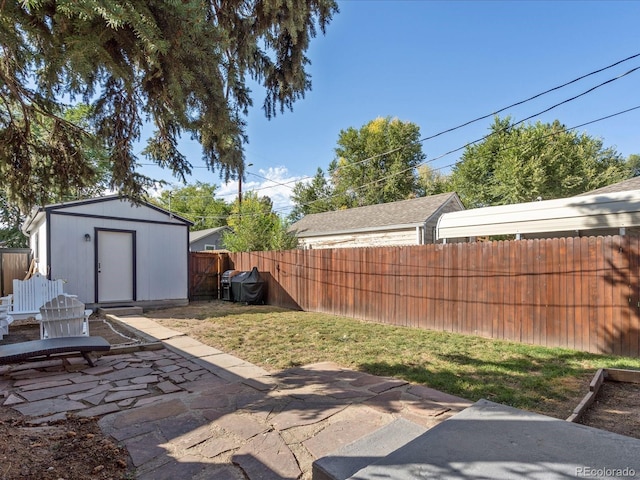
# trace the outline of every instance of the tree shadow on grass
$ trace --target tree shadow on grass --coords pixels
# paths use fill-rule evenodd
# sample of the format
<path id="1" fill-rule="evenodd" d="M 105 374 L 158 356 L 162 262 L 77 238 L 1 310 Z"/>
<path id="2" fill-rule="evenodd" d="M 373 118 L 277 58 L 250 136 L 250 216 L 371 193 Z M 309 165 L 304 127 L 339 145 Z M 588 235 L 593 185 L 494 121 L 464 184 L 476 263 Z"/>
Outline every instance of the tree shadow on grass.
<path id="1" fill-rule="evenodd" d="M 585 394 L 589 382 L 597 368 L 590 369 L 583 367 L 584 361 L 591 361 L 596 364 L 612 363 L 618 368 L 637 369 L 637 362 L 609 356 L 600 356 L 577 351 L 551 350 L 547 353 L 536 355 L 521 354 L 504 359 L 486 360 L 462 353 L 438 354 L 437 358 L 445 363 L 455 365 L 456 368 L 441 368 L 427 364 L 415 364 L 380 362 L 361 363 L 358 367 L 363 371 L 376 375 L 390 376 L 426 386 L 473 401 L 479 400 L 483 398 L 514 407 L 533 410 L 560 418 L 568 416 L 575 405 L 571 402 Z M 567 403 L 563 411 L 558 411 L 563 403 Z"/>

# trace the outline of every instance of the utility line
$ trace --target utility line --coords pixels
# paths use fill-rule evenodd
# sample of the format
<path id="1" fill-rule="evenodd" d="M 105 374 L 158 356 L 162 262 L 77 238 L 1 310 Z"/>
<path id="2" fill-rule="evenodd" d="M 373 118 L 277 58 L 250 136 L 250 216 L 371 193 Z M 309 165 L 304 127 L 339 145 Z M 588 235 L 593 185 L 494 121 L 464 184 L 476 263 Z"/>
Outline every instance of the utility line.
<path id="1" fill-rule="evenodd" d="M 636 110 L 640 109 L 640 105 L 638 105 L 609 115 L 592 120 L 570 128 L 564 127 L 562 130 L 567 132 L 591 124 L 595 123 L 620 115 Z M 474 144 L 478 142 L 486 139 L 500 131 L 496 132 L 493 132 L 479 139 L 447 152 L 439 156 L 420 163 L 419 165 L 425 165 L 440 159 Z M 414 169 L 416 167 L 411 167 L 398 172 L 397 172 L 360 186 L 356 187 L 357 190 L 363 189 L 367 187 L 374 186 L 395 176 L 402 174 Z M 301 206 L 308 206 L 320 201 L 325 201 L 329 199 L 337 197 L 338 195 L 332 196 L 311 201 L 304 204 Z M 436 169 L 434 170 L 438 170 L 456 165 L 457 161 L 453 163 Z M 545 137 L 550 137 L 558 134 L 554 132 L 555 133 L 546 135 Z M 534 141 L 529 141 L 518 145 L 518 146 L 525 145 Z M 515 123 L 511 126 L 521 123 L 527 119 Z M 512 147 L 504 147 L 504 150 L 515 147 L 511 146 Z"/>
<path id="2" fill-rule="evenodd" d="M 461 124 L 441 131 L 421 139 L 376 155 L 349 164 L 350 167 L 373 160 L 381 156 L 388 155 L 417 143 L 422 143 L 442 135 L 459 129 L 481 120 L 486 119 L 511 108 L 519 106 L 552 92 L 556 91 L 594 75 L 602 72 L 626 62 L 640 57 L 640 52 L 632 55 L 601 68 L 595 70 L 564 83 L 519 101 L 488 114 L 483 115 Z M 563 104 L 574 100 L 598 88 L 621 78 L 639 69 L 640 67 L 636 67 L 621 75 L 606 81 L 576 96 L 566 100 L 522 120 L 519 122 L 522 122 L 547 112 Z M 299 179 L 284 183 L 279 183 L 279 185 L 289 188 L 288 183 L 297 183 L 314 177 L 305 176 Z M 151 163 L 140 163 L 141 166 L 150 165 L 154 166 L 157 164 Z M 469 145 L 469 144 L 445 154 L 453 153 Z M 192 168 L 209 168 L 205 166 L 196 166 Z M 345 167 L 337 167 L 338 170 Z"/>

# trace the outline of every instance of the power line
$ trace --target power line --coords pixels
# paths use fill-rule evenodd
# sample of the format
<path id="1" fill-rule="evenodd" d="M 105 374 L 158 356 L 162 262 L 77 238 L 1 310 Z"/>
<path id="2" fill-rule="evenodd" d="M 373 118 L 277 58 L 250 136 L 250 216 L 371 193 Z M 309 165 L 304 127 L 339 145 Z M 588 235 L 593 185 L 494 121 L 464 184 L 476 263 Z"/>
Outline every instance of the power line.
<path id="1" fill-rule="evenodd" d="M 349 166 L 353 166 L 373 160 L 381 156 L 388 155 L 417 143 L 422 143 L 445 134 L 459 129 L 479 121 L 486 119 L 511 108 L 522 105 L 540 97 L 578 82 L 584 79 L 597 74 L 634 59 L 640 57 L 640 53 L 636 53 L 606 66 L 595 70 L 559 85 L 548 89 L 527 98 L 519 101 L 463 123 L 422 138 L 416 142 L 411 142 L 387 151 L 349 164 Z M 586 91 L 581 94 L 566 100 L 522 120 L 521 119 L 520 123 L 547 112 L 561 105 L 569 102 L 589 93 L 594 90 L 625 76 L 639 69 L 640 67 L 636 67 L 621 75 L 604 82 Z M 290 189 L 289 183 L 297 183 L 314 177 L 306 176 L 299 179 L 284 183 L 277 183 Z M 477 140 L 449 152 L 445 155 L 455 152 L 480 140 Z M 153 163 L 140 163 L 141 166 L 148 165 L 157 165 Z M 195 166 L 191 168 L 209 168 L 205 166 Z M 338 167 L 337 171 L 345 167 Z"/>
<path id="2" fill-rule="evenodd" d="M 422 143 L 442 135 L 459 129 L 481 120 L 486 119 L 513 107 L 519 106 L 552 92 L 556 91 L 579 81 L 636 58 L 640 57 L 640 53 L 637 53 L 607 66 L 593 71 L 557 86 L 551 88 L 505 107 L 503 107 L 493 112 L 463 123 L 457 126 L 446 129 L 432 135 L 422 138 L 416 142 L 412 142 L 379 154 L 349 164 L 349 166 L 353 166 L 370 161 L 381 156 L 387 155 L 417 143 Z M 563 104 L 574 100 L 600 87 L 617 80 L 639 69 L 640 67 L 636 67 L 628 72 L 608 80 L 586 91 L 581 94 L 559 103 L 520 121 L 522 122 L 549 111 Z M 338 170 L 345 167 L 338 167 Z"/>
<path id="3" fill-rule="evenodd" d="M 589 121 L 573 127 L 564 127 L 563 130 L 567 132 L 591 124 L 640 109 L 640 105 Z M 425 165 L 440 159 L 490 137 L 491 136 L 499 132 L 493 132 L 479 139 L 447 152 L 439 156 L 420 163 L 419 165 Z M 411 167 L 401 171 L 385 176 L 363 185 L 356 187 L 356 191 L 364 188 L 374 186 L 395 176 L 405 173 L 414 169 L 416 167 Z M 306 203 L 301 206 L 308 206 L 320 201 L 325 201 L 328 199 L 335 198 L 339 195 L 334 195 L 329 197 L 315 200 Z M 457 162 L 453 163 L 436 169 L 437 170 L 450 167 L 456 164 Z M 544 137 L 549 137 L 559 134 L 555 132 Z M 533 141 L 529 141 L 518 145 L 525 145 L 529 143 L 533 143 Z M 514 123 L 512 126 L 527 120 L 527 119 Z M 505 147 L 504 150 L 514 147 L 510 147 Z"/>

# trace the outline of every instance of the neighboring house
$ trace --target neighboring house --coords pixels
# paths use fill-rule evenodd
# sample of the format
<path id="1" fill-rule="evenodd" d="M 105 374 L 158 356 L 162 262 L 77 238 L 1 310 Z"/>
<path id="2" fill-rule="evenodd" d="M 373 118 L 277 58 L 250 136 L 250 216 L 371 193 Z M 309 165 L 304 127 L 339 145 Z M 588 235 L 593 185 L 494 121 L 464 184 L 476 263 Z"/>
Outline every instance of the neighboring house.
<path id="1" fill-rule="evenodd" d="M 455 192 L 442 194 L 394 202 L 307 215 L 289 227 L 289 231 L 296 234 L 301 248 L 334 248 L 412 245 L 434 243 L 434 230 L 439 216 L 446 212 L 457 211 L 465 208 Z"/>
<path id="2" fill-rule="evenodd" d="M 626 188 L 623 182 L 575 197 L 472 209 L 445 214 L 440 217 L 437 227 L 437 239 L 445 241 L 464 241 L 473 240 L 479 237 L 488 237 L 506 235 L 515 235 L 516 239 L 529 238 L 550 238 L 623 234 L 633 232 L 640 232 L 640 189 L 625 189 L 636 182 L 626 181 Z"/>
<path id="3" fill-rule="evenodd" d="M 99 198 L 54 204 L 35 209 L 27 218 L 21 230 L 27 235 L 39 271 L 52 279 L 64 279 L 66 292 L 74 294 L 91 309 L 100 306 L 154 306 L 187 304 L 189 284 L 188 265 L 188 245 L 190 221 L 149 203 L 141 202 L 137 205 L 124 198 L 115 195 Z"/>
<path id="4" fill-rule="evenodd" d="M 218 250 L 224 249 L 223 241 L 222 239 L 224 231 L 231 231 L 230 227 L 225 226 L 196 231 L 191 231 L 189 234 L 189 249 L 193 252 L 197 251 Z"/>

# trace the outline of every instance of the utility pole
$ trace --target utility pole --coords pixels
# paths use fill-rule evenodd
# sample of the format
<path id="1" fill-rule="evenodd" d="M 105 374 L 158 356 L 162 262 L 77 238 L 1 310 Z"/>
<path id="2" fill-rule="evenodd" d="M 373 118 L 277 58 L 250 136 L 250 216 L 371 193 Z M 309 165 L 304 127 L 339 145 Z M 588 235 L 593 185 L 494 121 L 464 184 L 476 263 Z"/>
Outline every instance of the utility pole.
<path id="1" fill-rule="evenodd" d="M 244 164 L 239 171 L 238 184 L 238 200 L 239 208 L 240 208 L 242 201 L 242 180 L 244 173 Z M 250 163 L 246 165 L 246 167 L 250 167 L 254 165 Z"/>

